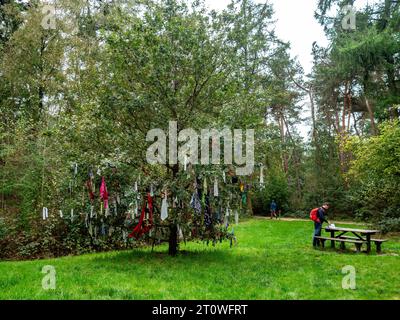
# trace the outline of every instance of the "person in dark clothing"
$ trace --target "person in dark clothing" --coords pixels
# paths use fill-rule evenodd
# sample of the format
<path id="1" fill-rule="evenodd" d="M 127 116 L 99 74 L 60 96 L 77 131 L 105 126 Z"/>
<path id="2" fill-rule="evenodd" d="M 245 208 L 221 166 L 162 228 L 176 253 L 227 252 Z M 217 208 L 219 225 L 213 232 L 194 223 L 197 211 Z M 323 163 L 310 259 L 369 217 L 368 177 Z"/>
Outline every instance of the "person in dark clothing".
<path id="1" fill-rule="evenodd" d="M 271 219 L 275 218 L 273 217 L 277 218 L 276 209 L 277 211 L 277 202 L 276 204 L 275 200 L 273 200 L 270 206 Z"/>
<path id="2" fill-rule="evenodd" d="M 319 239 L 314 238 L 317 236 L 321 236 L 322 226 L 324 222 L 325 222 L 329 224 L 329 222 L 326 217 L 326 214 L 330 206 L 328 203 L 324 203 L 324 205 L 320 208 L 318 210 L 317 215 L 318 217 L 317 221 L 313 222 L 315 223 L 315 227 L 313 239 L 313 246 L 316 247 L 320 245 Z"/>

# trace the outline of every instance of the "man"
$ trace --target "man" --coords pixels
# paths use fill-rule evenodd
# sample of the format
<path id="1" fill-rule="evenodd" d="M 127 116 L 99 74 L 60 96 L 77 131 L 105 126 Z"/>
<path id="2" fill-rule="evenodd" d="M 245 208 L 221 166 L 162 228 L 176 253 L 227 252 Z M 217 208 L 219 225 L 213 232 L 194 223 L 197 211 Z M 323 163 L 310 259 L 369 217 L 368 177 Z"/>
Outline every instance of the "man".
<path id="1" fill-rule="evenodd" d="M 273 200 L 270 206 L 271 218 L 272 220 L 274 217 L 277 218 L 276 209 L 277 211 L 277 205 L 275 201 L 276 200 Z"/>
<path id="2" fill-rule="evenodd" d="M 326 214 L 330 206 L 329 203 L 324 203 L 322 207 L 318 209 L 317 214 L 316 221 L 314 221 L 315 227 L 313 239 L 313 246 L 315 247 L 319 246 L 319 239 L 314 238 L 317 236 L 321 236 L 322 226 L 324 222 L 328 223 L 329 225 L 329 222 L 326 217 Z"/>

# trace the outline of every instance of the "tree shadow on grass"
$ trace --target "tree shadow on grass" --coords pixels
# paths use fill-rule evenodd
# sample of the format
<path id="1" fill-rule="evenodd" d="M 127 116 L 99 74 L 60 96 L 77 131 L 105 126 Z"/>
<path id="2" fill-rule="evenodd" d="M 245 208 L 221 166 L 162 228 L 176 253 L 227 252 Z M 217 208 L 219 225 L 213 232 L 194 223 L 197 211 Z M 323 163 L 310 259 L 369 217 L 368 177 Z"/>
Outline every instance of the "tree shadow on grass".
<path id="1" fill-rule="evenodd" d="M 126 263 L 157 263 L 178 264 L 186 262 L 192 262 L 199 266 L 203 265 L 205 266 L 213 262 L 218 263 L 234 260 L 236 263 L 245 262 L 250 256 L 253 260 L 255 257 L 250 253 L 245 254 L 241 251 L 240 255 L 235 255 L 234 251 L 227 249 L 206 249 L 202 250 L 198 249 L 190 250 L 181 250 L 176 257 L 169 256 L 167 252 L 154 251 L 138 249 L 134 249 L 130 251 L 121 251 L 109 256 L 108 255 L 97 256 L 90 261 L 97 263 L 105 264 Z"/>

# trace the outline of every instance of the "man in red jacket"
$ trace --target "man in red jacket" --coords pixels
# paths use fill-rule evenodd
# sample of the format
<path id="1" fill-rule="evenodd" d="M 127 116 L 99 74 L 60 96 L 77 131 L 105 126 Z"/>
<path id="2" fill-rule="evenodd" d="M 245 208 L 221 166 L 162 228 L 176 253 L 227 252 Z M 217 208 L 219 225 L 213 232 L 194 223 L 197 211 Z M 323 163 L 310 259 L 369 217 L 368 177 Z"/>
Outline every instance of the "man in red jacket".
<path id="1" fill-rule="evenodd" d="M 315 227 L 313 239 L 313 246 L 315 247 L 319 246 L 319 239 L 314 238 L 317 236 L 321 236 L 322 226 L 324 222 L 330 223 L 329 222 L 326 217 L 326 213 L 328 210 L 330 206 L 329 203 L 324 203 L 322 207 L 318 209 L 317 214 L 317 221 L 313 222 L 315 223 Z"/>

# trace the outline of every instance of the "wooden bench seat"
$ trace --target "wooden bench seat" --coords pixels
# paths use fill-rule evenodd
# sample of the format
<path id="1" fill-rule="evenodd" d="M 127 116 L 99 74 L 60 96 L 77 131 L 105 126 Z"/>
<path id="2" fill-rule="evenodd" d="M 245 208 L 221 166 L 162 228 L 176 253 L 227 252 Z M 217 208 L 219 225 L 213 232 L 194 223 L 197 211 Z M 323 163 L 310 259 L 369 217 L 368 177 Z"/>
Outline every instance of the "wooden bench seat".
<path id="1" fill-rule="evenodd" d="M 347 239 L 360 240 L 360 241 L 362 240 L 356 237 L 345 236 L 341 236 L 340 238 Z M 385 239 L 371 239 L 372 242 L 386 242 L 389 240 Z"/>
<path id="2" fill-rule="evenodd" d="M 342 238 L 338 238 L 326 237 L 316 236 L 315 238 L 320 240 L 324 249 L 325 245 L 325 241 L 331 241 L 340 242 L 341 246 L 341 249 L 345 250 L 345 243 L 351 243 L 355 244 L 358 253 L 359 251 L 360 253 L 362 245 L 364 242 L 364 241 L 357 239 L 347 239 L 343 237 Z"/>
<path id="3" fill-rule="evenodd" d="M 381 253 L 382 242 L 383 243 L 389 241 L 386 239 L 371 239 L 371 242 L 374 242 L 376 246 L 376 249 L 377 253 Z M 344 236 L 339 237 L 342 239 L 357 240 L 358 240 L 362 241 L 358 238 L 356 237 Z M 365 240 L 364 242 L 366 242 Z"/>

